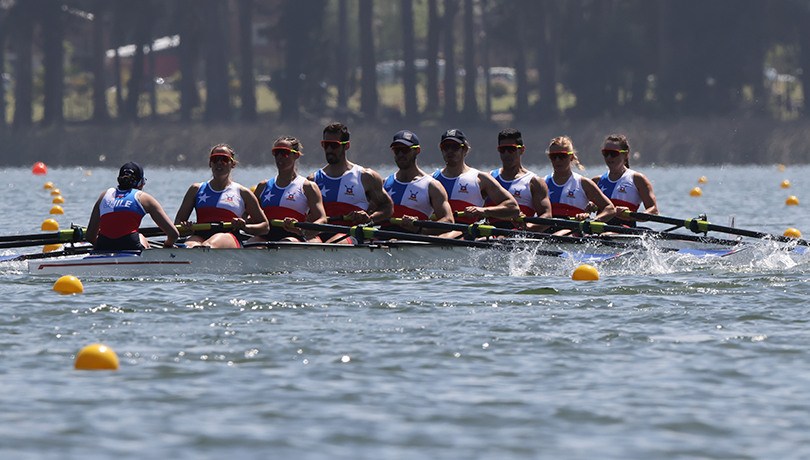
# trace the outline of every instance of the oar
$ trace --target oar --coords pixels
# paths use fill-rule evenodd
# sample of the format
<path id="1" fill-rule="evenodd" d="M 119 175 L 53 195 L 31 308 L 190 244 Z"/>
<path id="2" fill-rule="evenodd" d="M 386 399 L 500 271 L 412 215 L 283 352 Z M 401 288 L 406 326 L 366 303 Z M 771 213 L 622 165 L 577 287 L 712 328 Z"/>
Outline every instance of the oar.
<path id="1" fill-rule="evenodd" d="M 329 232 L 346 233 L 361 241 L 368 239 L 394 239 L 404 241 L 422 242 L 448 246 L 462 246 L 466 247 L 512 249 L 514 246 L 490 242 L 451 239 L 403 232 L 386 231 L 364 226 L 357 226 L 349 227 L 337 225 L 308 223 L 309 222 L 294 222 L 295 227 L 303 229 Z M 563 251 L 537 250 L 533 254 L 547 256 L 569 258 L 575 258 L 579 255 Z M 602 260 L 615 257 L 619 254 L 586 254 L 587 260 Z M 284 227 L 284 221 L 278 220 L 270 220 L 271 225 L 277 227 Z"/>
<path id="2" fill-rule="evenodd" d="M 55 244 L 63 242 L 79 242 L 84 241 L 84 233 L 86 229 L 82 227 L 77 227 L 67 230 L 63 230 L 52 232 L 36 234 L 12 235 L 0 236 L 0 243 L 20 242 L 21 241 L 29 242 L 42 240 L 43 241 L 49 241 L 49 243 L 40 243 L 43 244 Z M 1 247 L 20 247 L 18 246 L 0 246 Z"/>
<path id="3" fill-rule="evenodd" d="M 82 254 L 86 254 L 92 252 L 95 248 L 89 247 L 85 247 L 71 248 L 59 251 L 55 251 L 43 253 L 12 255 L 0 256 L 0 262 L 8 262 L 38 259 L 56 258 L 66 256 Z"/>
<path id="4" fill-rule="evenodd" d="M 597 238 L 574 237 L 507 229 L 481 224 L 459 224 L 443 222 L 417 220 L 412 224 L 419 227 L 438 229 L 448 231 L 458 231 L 476 238 L 494 236 L 502 236 L 530 240 L 547 241 L 570 244 L 591 244 L 599 246 L 620 247 L 625 248 L 633 244 L 624 242 L 602 240 Z M 396 225 L 403 225 L 402 218 L 390 218 L 389 223 Z"/>
<path id="5" fill-rule="evenodd" d="M 760 232 L 712 224 L 707 221 L 696 219 L 679 219 L 670 217 L 627 211 L 623 215 L 644 221 L 652 221 L 676 225 L 680 225 L 696 233 L 705 233 L 709 231 L 713 231 L 761 239 L 771 239 L 775 241 L 787 243 L 794 243 L 805 246 L 810 246 L 810 242 L 805 240 Z"/>
<path id="6" fill-rule="evenodd" d="M 521 217 L 520 219 L 526 222 L 557 226 L 589 233 L 599 234 L 607 232 L 624 234 L 647 235 L 657 238 L 669 240 L 683 240 L 722 245 L 734 246 L 738 242 L 704 236 L 657 232 L 645 229 L 609 225 L 602 222 L 592 221 L 580 221 L 552 218 L 528 217 Z"/>
<path id="7" fill-rule="evenodd" d="M 211 223 L 201 223 L 193 224 L 191 230 L 196 231 L 200 231 L 215 230 L 223 232 L 230 231 L 233 225 L 229 222 L 213 222 Z M 157 236 L 165 235 L 164 231 L 158 227 L 144 227 L 139 229 L 139 232 L 147 238 Z M 181 234 L 189 230 L 180 225 L 176 225 L 176 227 Z"/>

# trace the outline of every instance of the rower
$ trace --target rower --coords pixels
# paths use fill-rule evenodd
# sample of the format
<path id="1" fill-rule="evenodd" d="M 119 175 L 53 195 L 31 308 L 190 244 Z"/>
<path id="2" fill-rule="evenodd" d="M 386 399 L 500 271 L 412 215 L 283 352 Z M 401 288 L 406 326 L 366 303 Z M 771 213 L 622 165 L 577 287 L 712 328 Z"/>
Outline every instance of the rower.
<path id="1" fill-rule="evenodd" d="M 146 181 L 142 167 L 138 163 L 128 162 L 119 169 L 118 187 L 110 188 L 101 195 L 95 204 L 87 227 L 86 240 L 94 245 L 97 250 L 138 250 L 151 247 L 145 237 L 138 232 L 142 218 L 147 213 L 167 236 L 163 248 L 173 247 L 179 236 L 178 230 L 172 223 L 157 200 L 142 190 Z"/>
<path id="2" fill-rule="evenodd" d="M 616 206 L 616 216 L 607 223 L 611 225 L 622 225 L 630 227 L 636 227 L 636 219 L 621 215 L 627 210 L 637 212 L 641 204 L 645 206 L 644 213 L 655 215 L 659 214 L 656 200 L 651 183 L 645 175 L 629 168 L 630 147 L 626 136 L 621 134 L 614 134 L 606 137 L 601 151 L 609 171 L 600 176 L 592 178 L 599 188 Z"/>
<path id="3" fill-rule="evenodd" d="M 584 170 L 578 159 L 570 137 L 555 137 L 551 142 L 548 149 L 548 155 L 553 168 L 553 173 L 546 176 L 545 181 L 549 191 L 549 197 L 552 207 L 552 213 L 554 218 L 572 218 L 581 221 L 590 219 L 605 222 L 609 221 L 615 214 L 615 208 L 613 204 L 595 184 L 592 180 L 572 171 L 571 164 L 576 163 L 578 170 Z M 570 230 L 553 227 L 547 231 L 562 235 L 570 233 Z M 591 219 L 591 214 L 587 209 L 591 203 L 598 207 L 597 215 Z"/>
<path id="4" fill-rule="evenodd" d="M 234 150 L 228 144 L 219 144 L 210 149 L 209 164 L 213 177 L 207 182 L 194 184 L 189 188 L 175 217 L 175 223 L 188 229 L 192 229 L 192 222 L 188 221 L 192 211 L 196 212 L 198 223 L 231 222 L 233 233 L 218 233 L 216 229 L 197 232 L 186 241 L 186 247 L 205 246 L 213 248 L 242 248 L 236 232 L 240 230 L 252 235 L 263 235 L 269 232 L 269 223 L 256 197 L 249 189 L 231 180 L 231 172 L 236 166 Z M 247 212 L 247 219 L 241 217 Z"/>
<path id="5" fill-rule="evenodd" d="M 291 136 L 277 138 L 273 145 L 272 151 L 278 173 L 276 177 L 260 182 L 254 192 L 268 220 L 284 220 L 284 227 L 271 227 L 267 234 L 250 238 L 246 243 L 255 243 L 271 241 L 302 241 L 321 242 L 317 231 L 304 231 L 294 226 L 295 222 L 310 222 L 324 225 L 327 221 L 320 190 L 316 184 L 297 173 L 296 162 L 303 153 L 302 143 L 296 138 Z"/>
<path id="6" fill-rule="evenodd" d="M 449 129 L 441 137 L 440 148 L 446 167 L 433 173 L 433 177 L 441 183 L 448 195 L 451 208 L 453 212 L 463 212 L 464 216 L 455 220 L 465 223 L 474 223 L 480 218 L 486 216 L 506 220 L 518 217 L 521 212 L 517 202 L 491 175 L 468 166 L 464 160 L 471 147 L 469 142 L 463 132 L 457 129 Z M 452 232 L 451 238 L 461 236 L 461 232 Z M 492 206 L 484 207 L 487 199 L 492 200 Z"/>
<path id="7" fill-rule="evenodd" d="M 521 132 L 512 128 L 507 128 L 498 133 L 498 150 L 503 167 L 489 172 L 505 190 L 512 195 L 518 203 L 522 216 L 548 218 L 552 218 L 552 207 L 548 197 L 548 187 L 541 177 L 525 168 L 522 164 L 522 157 L 525 151 L 525 147 Z M 491 218 L 490 221 L 493 226 L 501 228 L 527 230 L 537 232 L 543 232 L 549 226 L 540 224 L 517 222 L 513 220 L 503 220 Z M 495 205 L 491 200 L 487 200 L 487 206 Z"/>
<path id="8" fill-rule="evenodd" d="M 446 191 L 439 182 L 417 166 L 417 157 L 421 151 L 417 135 L 410 131 L 405 130 L 395 133 L 390 147 L 399 170 L 395 173 L 390 175 L 384 182 L 384 188 L 393 201 L 394 205 L 393 217 L 403 219 L 403 225 L 383 225 L 382 230 L 403 232 L 442 234 L 443 230 L 424 229 L 414 226 L 412 222 L 418 220 L 429 220 L 431 215 L 435 215 L 435 220 L 450 223 L 454 222 Z"/>
<path id="9" fill-rule="evenodd" d="M 347 127 L 341 123 L 336 122 L 324 127 L 322 144 L 328 164 L 308 176 L 308 180 L 314 181 L 320 188 L 326 213 L 332 219 L 334 224 L 348 226 L 380 223 L 390 218 L 393 212 L 393 203 L 390 197 L 385 193 L 381 176 L 374 170 L 349 162 L 345 154 L 350 147 L 350 133 Z M 321 233 L 321 239 L 330 243 L 354 244 L 356 240 L 343 233 Z"/>

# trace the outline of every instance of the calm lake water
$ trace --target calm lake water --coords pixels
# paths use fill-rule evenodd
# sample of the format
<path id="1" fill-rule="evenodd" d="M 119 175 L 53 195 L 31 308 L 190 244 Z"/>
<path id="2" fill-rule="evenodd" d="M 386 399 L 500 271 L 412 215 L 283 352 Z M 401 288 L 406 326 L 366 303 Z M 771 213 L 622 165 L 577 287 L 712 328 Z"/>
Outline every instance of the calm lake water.
<path id="1" fill-rule="evenodd" d="M 428 267 L 418 271 L 260 274 L 248 276 L 191 276 L 127 279 L 83 279 L 84 294 L 63 296 L 51 291 L 55 278 L 28 276 L 23 264 L 0 265 L 2 308 L 0 324 L 0 458 L 7 459 L 253 459 L 276 458 L 325 459 L 541 458 L 558 459 L 810 459 L 810 307 L 810 263 L 761 243 L 752 258 L 705 261 L 653 256 L 600 266 L 601 281 L 572 282 L 572 265 L 561 264 L 527 274 L 518 269 L 497 271 L 473 267 Z M 783 173 L 774 167 L 640 168 L 651 178 L 663 215 L 690 218 L 706 212 L 711 222 L 725 226 L 734 213 L 737 227 L 779 234 L 793 226 L 810 236 L 810 167 L 789 166 Z M 43 184 L 50 180 L 63 192 L 65 215 L 55 217 L 62 228 L 87 222 L 93 203 L 115 180 L 117 169 L 62 169 L 34 177 L 28 169 L 0 169 L 0 235 L 38 233 L 53 203 Z M 209 178 L 208 170 L 147 170 L 146 191 L 158 199 L 172 218 L 189 184 Z M 74 371 L 75 352 L 94 341 L 109 345 L 122 360 L 118 372 Z M 275 174 L 269 169 L 239 169 L 234 179 L 248 187 Z M 802 206 L 785 206 L 788 195 L 799 196 Z M 21 248 L 0 254 L 37 252 L 39 248 Z M 689 190 L 700 185 L 703 197 L 689 197 Z M 588 174 L 602 173 L 603 167 L 593 166 Z M 532 169 L 546 174 L 547 164 Z M 787 178 L 792 188 L 779 187 Z"/>

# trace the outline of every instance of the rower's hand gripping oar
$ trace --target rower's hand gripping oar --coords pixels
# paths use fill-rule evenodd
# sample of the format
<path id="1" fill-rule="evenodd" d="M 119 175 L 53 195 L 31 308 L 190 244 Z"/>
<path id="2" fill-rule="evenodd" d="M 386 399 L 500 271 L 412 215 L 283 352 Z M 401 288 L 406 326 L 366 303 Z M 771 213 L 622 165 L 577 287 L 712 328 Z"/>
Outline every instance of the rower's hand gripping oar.
<path id="1" fill-rule="evenodd" d="M 761 239 L 769 239 L 780 242 L 787 243 L 793 243 L 805 246 L 810 246 L 810 242 L 806 240 L 765 233 L 761 232 L 730 227 L 712 224 L 705 220 L 693 219 L 682 219 L 650 214 L 634 212 L 628 210 L 622 214 L 642 221 L 652 221 L 677 225 L 681 225 L 690 230 L 696 233 L 705 233 L 712 231 Z"/>

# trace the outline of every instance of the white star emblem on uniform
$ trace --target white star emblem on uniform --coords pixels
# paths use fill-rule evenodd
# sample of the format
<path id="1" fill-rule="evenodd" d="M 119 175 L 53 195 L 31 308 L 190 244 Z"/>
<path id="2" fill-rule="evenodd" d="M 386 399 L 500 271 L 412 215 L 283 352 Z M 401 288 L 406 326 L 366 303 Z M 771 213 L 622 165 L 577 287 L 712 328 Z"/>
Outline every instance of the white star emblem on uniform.
<path id="1" fill-rule="evenodd" d="M 206 202 L 210 196 L 209 196 L 205 193 L 201 195 L 200 198 L 201 201 Z"/>

